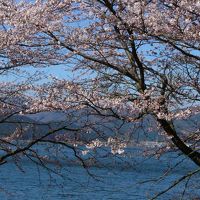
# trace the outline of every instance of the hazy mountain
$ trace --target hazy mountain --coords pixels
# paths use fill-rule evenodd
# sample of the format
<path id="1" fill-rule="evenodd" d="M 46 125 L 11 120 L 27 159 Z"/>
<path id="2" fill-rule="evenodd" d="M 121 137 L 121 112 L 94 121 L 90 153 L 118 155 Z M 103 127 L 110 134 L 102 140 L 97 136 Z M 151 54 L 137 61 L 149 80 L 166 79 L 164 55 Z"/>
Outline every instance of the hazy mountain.
<path id="1" fill-rule="evenodd" d="M 130 140 L 136 140 L 163 141 L 164 137 L 158 134 L 158 130 L 154 129 L 149 131 L 149 126 L 156 124 L 151 116 L 147 116 L 142 122 L 138 123 L 123 123 L 121 120 L 108 118 L 110 119 L 108 121 L 106 117 L 100 116 L 87 116 L 86 110 L 80 110 L 78 111 L 72 110 L 69 112 L 43 112 L 35 114 L 23 115 L 15 115 L 8 119 L 4 123 L 0 123 L 0 136 L 7 136 L 13 133 L 17 128 L 23 130 L 24 134 L 22 135 L 22 139 L 28 139 L 41 136 L 45 134 L 49 131 L 65 126 L 69 128 L 75 128 L 80 129 L 85 126 L 92 127 L 92 129 L 87 129 L 90 131 L 83 131 L 75 132 L 63 130 L 58 133 L 59 134 L 67 133 L 68 137 L 71 138 L 77 137 L 83 140 L 89 140 L 97 138 L 106 138 L 110 136 L 114 137 L 119 135 L 129 137 Z M 181 134 L 187 131 L 195 131 L 200 125 L 200 114 L 196 114 L 185 119 L 177 120 L 173 121 L 177 131 Z"/>
<path id="2" fill-rule="evenodd" d="M 42 123 L 47 123 L 58 122 L 65 121 L 67 118 L 65 113 L 61 112 L 40 112 L 42 113 L 32 114 L 27 115 L 25 116 L 32 120 Z"/>
<path id="3" fill-rule="evenodd" d="M 91 123 L 93 122 L 95 124 L 96 132 L 102 132 L 108 135 L 115 135 L 114 131 L 121 135 L 126 134 L 127 130 L 133 129 L 132 130 L 133 139 L 142 139 L 147 138 L 154 141 L 157 140 L 162 141 L 163 137 L 158 134 L 158 130 L 154 129 L 150 131 L 148 130 L 151 125 L 155 123 L 151 116 L 147 116 L 142 122 L 138 123 L 127 123 L 123 124 L 123 122 L 117 119 L 109 120 L 109 122 L 103 117 L 82 115 L 84 111 L 73 111 L 66 113 L 60 111 L 54 112 L 44 112 L 27 116 L 33 120 L 38 121 L 42 123 L 48 123 L 56 125 L 67 125 L 70 127 L 80 127 L 85 124 Z M 193 132 L 200 129 L 200 112 L 190 116 L 183 119 L 178 119 L 174 120 L 174 125 L 176 129 L 179 134 L 184 134 L 189 132 Z M 98 135 L 90 133 L 94 138 Z M 116 128 L 118 128 L 121 127 L 119 131 L 119 129 L 116 131 Z"/>
<path id="4" fill-rule="evenodd" d="M 12 135 L 16 130 L 16 129 L 19 130 L 20 133 L 23 133 L 20 138 L 21 139 L 28 139 L 36 137 L 45 133 L 46 128 L 45 125 L 35 125 L 39 123 L 38 122 L 26 116 L 22 115 L 14 115 L 5 120 L 4 121 L 5 117 L 1 116 L 0 119 L 1 119 L 0 126 L 0 136 L 3 137 Z"/>

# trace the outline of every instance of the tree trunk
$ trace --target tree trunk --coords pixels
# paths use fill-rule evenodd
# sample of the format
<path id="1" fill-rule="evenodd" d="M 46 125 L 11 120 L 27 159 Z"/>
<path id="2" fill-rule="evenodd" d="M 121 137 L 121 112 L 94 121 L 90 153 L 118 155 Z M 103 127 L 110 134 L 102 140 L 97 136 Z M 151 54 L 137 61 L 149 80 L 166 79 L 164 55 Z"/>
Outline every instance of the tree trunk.
<path id="1" fill-rule="evenodd" d="M 171 139 L 175 146 L 178 147 L 179 150 L 187 156 L 196 164 L 199 166 L 200 166 L 200 153 L 187 146 L 184 141 L 182 141 L 180 137 L 179 137 L 174 129 L 170 124 L 170 123 L 163 119 L 158 119 L 158 121 L 167 134 L 173 138 Z"/>

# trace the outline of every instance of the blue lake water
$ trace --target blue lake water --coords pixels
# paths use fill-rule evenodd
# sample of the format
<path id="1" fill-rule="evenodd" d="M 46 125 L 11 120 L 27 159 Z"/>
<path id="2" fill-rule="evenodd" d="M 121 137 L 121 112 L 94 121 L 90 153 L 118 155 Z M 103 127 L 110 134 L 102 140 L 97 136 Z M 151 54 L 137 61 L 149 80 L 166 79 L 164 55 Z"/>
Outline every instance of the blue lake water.
<path id="1" fill-rule="evenodd" d="M 95 176 L 91 177 L 83 167 L 73 164 L 62 163 L 62 168 L 57 167 L 53 164 L 47 164 L 49 168 L 56 169 L 63 177 L 48 172 L 43 168 L 37 166 L 30 161 L 26 160 L 21 161 L 21 171 L 16 166 L 13 161 L 11 161 L 4 165 L 0 166 L 0 200 L 7 200 L 63 200 L 67 199 L 78 200 L 94 200 L 92 199 L 101 200 L 113 199 L 120 200 L 137 200 L 150 199 L 157 193 L 167 188 L 176 180 L 187 174 L 190 171 L 197 169 L 196 166 L 182 156 L 177 157 L 176 153 L 169 153 L 159 159 L 152 158 L 148 159 L 141 157 L 131 158 L 132 162 L 131 165 L 127 165 L 126 160 L 124 161 L 120 159 L 121 164 L 114 159 L 109 161 L 104 167 L 93 167 L 89 168 L 89 172 Z M 181 195 L 184 193 L 185 197 L 182 199 L 200 198 L 200 174 L 195 174 L 188 182 L 184 181 L 165 194 L 161 196 L 157 199 L 181 199 Z M 169 170 L 170 167 L 173 168 L 165 178 L 160 180 L 156 180 Z M 185 160 L 177 166 L 175 165 L 183 159 Z M 185 185 L 187 186 L 185 192 L 184 192 Z"/>

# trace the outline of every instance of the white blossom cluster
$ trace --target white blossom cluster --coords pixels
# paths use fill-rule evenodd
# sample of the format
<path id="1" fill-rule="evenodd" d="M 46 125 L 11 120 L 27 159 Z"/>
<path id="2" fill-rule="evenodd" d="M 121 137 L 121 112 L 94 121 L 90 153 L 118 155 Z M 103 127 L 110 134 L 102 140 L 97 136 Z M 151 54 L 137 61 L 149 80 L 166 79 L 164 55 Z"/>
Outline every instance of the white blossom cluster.
<path id="1" fill-rule="evenodd" d="M 109 137 L 107 141 L 106 142 L 102 141 L 101 141 L 98 139 L 96 139 L 87 144 L 86 147 L 87 150 L 83 150 L 82 153 L 84 155 L 85 155 L 91 151 L 91 150 L 102 147 L 102 146 L 106 147 L 110 147 L 111 149 L 111 153 L 115 155 L 116 154 L 123 154 L 127 145 L 125 141 L 122 141 L 118 138 Z"/>

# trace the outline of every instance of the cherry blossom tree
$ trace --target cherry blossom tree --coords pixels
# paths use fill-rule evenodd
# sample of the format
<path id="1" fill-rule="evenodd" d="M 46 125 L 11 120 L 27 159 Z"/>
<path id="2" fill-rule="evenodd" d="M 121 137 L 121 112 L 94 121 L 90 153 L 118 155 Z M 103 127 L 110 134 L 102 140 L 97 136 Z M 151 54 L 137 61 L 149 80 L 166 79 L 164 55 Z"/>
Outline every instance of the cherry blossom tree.
<path id="1" fill-rule="evenodd" d="M 1 75 L 16 71 L 22 73 L 23 68 L 30 66 L 38 70 L 42 67 L 50 67 L 54 65 L 61 65 L 74 74 L 75 78 L 60 80 L 54 76 L 47 84 L 35 84 L 30 81 L 16 84 L 2 83 L 6 90 L 4 98 L 9 99 L 10 93 L 24 98 L 26 102 L 23 106 L 17 104 L 13 105 L 8 101 L 1 100 L 2 106 L 2 112 L 13 111 L 5 116 L 18 112 L 22 114 L 62 110 L 63 112 L 80 111 L 82 116 L 97 116 L 96 121 L 88 120 L 84 121 L 78 129 L 74 129 L 68 125 L 58 129 L 77 132 L 79 137 L 70 141 L 70 145 L 65 142 L 69 140 L 66 133 L 51 141 L 47 136 L 55 134 L 58 130 L 51 131 L 44 135 L 32 141 L 26 146 L 5 154 L 1 159 L 2 163 L 8 157 L 26 151 L 40 141 L 65 145 L 73 149 L 78 145 L 85 145 L 88 149 L 83 151 L 83 155 L 92 149 L 110 146 L 112 154 L 120 154 L 124 152 L 124 147 L 130 143 L 130 135 L 132 131 L 111 137 L 102 137 L 106 134 L 96 129 L 98 137 L 88 141 L 81 139 L 81 135 L 95 130 L 95 125 L 99 122 L 106 125 L 106 121 L 112 123 L 115 118 L 123 123 L 138 124 L 151 115 L 151 121 L 148 125 L 149 130 L 154 128 L 165 140 L 166 144 L 161 153 L 176 148 L 200 167 L 200 154 L 198 150 L 199 140 L 199 125 L 192 130 L 179 132 L 174 125 L 175 119 L 184 119 L 199 113 L 200 89 L 199 83 L 200 79 L 200 1 L 196 0 L 68 0 L 59 0 L 15 1 L 1 1 L 0 10 L 1 27 L 0 32 L 1 48 Z M 12 106 L 12 109 L 5 109 L 6 106 Z M 117 131 L 121 130 L 119 126 Z"/>

